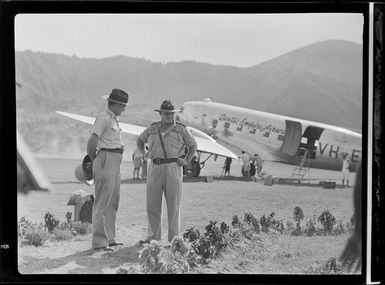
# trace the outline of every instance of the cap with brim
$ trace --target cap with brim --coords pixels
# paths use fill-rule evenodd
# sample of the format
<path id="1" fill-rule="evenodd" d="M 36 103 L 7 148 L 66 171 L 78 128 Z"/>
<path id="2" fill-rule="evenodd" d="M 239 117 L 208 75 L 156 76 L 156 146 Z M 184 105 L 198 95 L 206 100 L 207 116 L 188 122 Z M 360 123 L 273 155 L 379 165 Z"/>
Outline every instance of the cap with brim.
<path id="1" fill-rule="evenodd" d="M 111 102 L 124 105 L 128 105 L 128 103 L 129 95 L 124 91 L 120 89 L 115 89 L 117 88 L 113 89 L 109 95 L 103 95 L 102 98 L 110 102 Z"/>
<path id="2" fill-rule="evenodd" d="M 156 109 L 153 111 L 160 112 L 167 112 L 172 113 L 181 112 L 181 110 L 176 110 L 172 101 L 170 100 L 166 100 L 162 102 L 160 109 Z"/>

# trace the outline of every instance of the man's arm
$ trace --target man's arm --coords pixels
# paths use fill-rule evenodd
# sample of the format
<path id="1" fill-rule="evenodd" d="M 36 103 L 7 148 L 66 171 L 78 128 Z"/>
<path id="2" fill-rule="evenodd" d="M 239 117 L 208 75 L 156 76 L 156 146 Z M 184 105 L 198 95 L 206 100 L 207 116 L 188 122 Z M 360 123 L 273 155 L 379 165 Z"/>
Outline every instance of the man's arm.
<path id="1" fill-rule="evenodd" d="M 89 138 L 87 145 L 87 152 L 89 155 L 92 161 L 93 161 L 96 156 L 96 149 L 98 137 L 95 133 L 92 133 Z"/>
<path id="2" fill-rule="evenodd" d="M 189 162 L 190 164 L 190 162 L 192 159 L 197 149 L 197 147 L 198 146 L 195 145 L 191 146 L 188 150 L 188 152 L 185 158 L 185 159 L 188 165 Z"/>
<path id="3" fill-rule="evenodd" d="M 143 156 L 145 156 L 144 144 L 145 144 L 139 136 L 137 140 L 136 139 L 137 148 L 139 149 Z"/>

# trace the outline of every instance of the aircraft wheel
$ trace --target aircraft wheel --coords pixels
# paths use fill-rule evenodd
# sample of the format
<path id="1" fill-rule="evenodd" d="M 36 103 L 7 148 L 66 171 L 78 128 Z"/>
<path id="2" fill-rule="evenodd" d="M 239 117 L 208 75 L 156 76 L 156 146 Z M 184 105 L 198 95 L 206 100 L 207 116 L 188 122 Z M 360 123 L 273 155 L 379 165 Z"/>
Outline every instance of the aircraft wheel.
<path id="1" fill-rule="evenodd" d="M 199 162 L 192 160 L 188 166 L 187 165 L 186 171 L 186 175 L 190 177 L 198 177 L 200 173 L 200 166 Z"/>

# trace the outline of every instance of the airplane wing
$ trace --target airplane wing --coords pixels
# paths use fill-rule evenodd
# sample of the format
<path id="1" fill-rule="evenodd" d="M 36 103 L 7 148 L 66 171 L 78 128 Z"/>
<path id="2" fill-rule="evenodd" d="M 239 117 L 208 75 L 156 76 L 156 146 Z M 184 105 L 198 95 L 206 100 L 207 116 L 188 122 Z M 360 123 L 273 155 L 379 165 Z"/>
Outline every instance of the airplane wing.
<path id="1" fill-rule="evenodd" d="M 197 151 L 226 157 L 230 157 L 236 159 L 238 158 L 238 156 L 226 148 L 216 142 L 214 139 L 197 129 L 187 126 L 187 128 L 191 133 L 194 137 L 197 143 Z M 145 127 L 120 122 L 119 125 L 123 132 L 126 133 L 138 136 L 147 128 Z M 81 115 L 65 112 L 60 111 L 56 111 L 56 113 L 85 123 L 93 125 L 94 124 L 95 118 L 87 116 Z"/>

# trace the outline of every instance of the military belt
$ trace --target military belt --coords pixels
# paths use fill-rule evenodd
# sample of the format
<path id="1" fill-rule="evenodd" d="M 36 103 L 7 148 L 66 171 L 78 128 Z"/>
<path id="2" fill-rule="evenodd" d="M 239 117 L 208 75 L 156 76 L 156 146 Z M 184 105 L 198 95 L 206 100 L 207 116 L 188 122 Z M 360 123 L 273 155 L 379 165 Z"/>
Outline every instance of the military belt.
<path id="1" fill-rule="evenodd" d="M 119 148 L 111 149 L 103 148 L 99 150 L 104 151 L 110 152 L 123 154 L 124 148 Z"/>
<path id="2" fill-rule="evenodd" d="M 152 159 L 152 160 L 154 164 L 159 165 L 163 164 L 176 162 L 179 159 L 177 158 L 156 158 Z"/>

